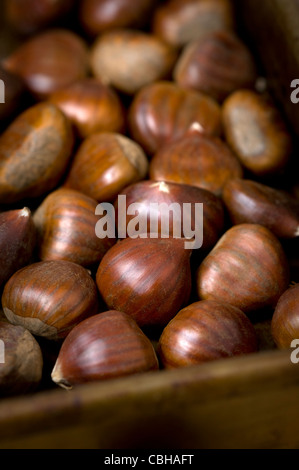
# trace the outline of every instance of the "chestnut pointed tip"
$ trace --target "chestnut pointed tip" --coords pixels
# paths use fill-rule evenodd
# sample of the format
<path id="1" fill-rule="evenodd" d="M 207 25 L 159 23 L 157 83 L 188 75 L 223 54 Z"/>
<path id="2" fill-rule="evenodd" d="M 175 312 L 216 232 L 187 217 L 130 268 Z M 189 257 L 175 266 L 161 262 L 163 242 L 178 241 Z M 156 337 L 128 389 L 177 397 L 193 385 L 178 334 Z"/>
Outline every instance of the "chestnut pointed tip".
<path id="1" fill-rule="evenodd" d="M 21 211 L 20 209 L 20 217 L 30 217 L 31 215 L 31 211 L 28 207 L 24 207 Z"/>
<path id="2" fill-rule="evenodd" d="M 73 388 L 71 384 L 66 380 L 63 377 L 63 376 L 60 363 L 57 360 L 56 363 L 51 374 L 51 378 L 54 383 L 62 388 L 63 388 L 66 390 L 70 390 Z"/>
<path id="3" fill-rule="evenodd" d="M 200 123 L 196 121 L 197 122 L 193 122 L 190 126 L 188 132 L 190 134 L 198 133 L 201 134 L 205 133 L 205 131 L 203 127 Z"/>

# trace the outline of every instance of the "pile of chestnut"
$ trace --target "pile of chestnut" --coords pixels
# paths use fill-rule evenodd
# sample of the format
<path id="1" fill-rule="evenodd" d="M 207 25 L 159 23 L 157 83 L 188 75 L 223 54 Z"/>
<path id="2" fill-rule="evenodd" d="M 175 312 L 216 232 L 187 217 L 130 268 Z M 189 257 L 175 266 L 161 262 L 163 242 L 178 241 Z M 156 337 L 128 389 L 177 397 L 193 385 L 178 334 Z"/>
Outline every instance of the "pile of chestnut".
<path id="1" fill-rule="evenodd" d="M 0 104 L 0 280 L 3 312 L 0 323 L 0 342 L 4 359 L 0 365 L 0 395 L 7 396 L 40 390 L 44 382 L 68 388 L 87 382 L 116 378 L 154 370 L 186 367 L 233 356 L 255 353 L 260 351 L 259 320 L 266 319 L 274 348 L 289 348 L 293 339 L 299 338 L 299 282 L 290 267 L 299 234 L 299 201 L 295 183 L 288 184 L 294 157 L 294 140 L 282 112 L 271 96 L 250 49 L 239 33 L 232 2 L 228 0 L 67 0 L 6 0 L 4 4 L 0 72 L 5 88 L 5 103 Z M 134 238 L 117 235 L 118 198 L 126 195 L 126 204 L 141 203 L 145 216 L 149 216 L 151 203 L 203 204 L 203 244 L 199 250 L 186 250 L 184 236 L 163 238 L 160 223 L 157 232 Z M 100 239 L 94 229 L 105 212 L 106 203 L 114 204 L 116 236 Z M 134 216 L 126 214 L 127 226 Z"/>

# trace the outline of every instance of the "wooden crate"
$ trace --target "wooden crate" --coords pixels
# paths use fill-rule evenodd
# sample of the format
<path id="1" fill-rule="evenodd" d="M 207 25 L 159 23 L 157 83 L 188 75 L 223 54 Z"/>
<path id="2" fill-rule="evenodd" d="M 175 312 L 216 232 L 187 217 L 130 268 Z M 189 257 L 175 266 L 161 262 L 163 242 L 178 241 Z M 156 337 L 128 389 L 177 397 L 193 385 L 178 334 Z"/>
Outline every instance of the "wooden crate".
<path id="1" fill-rule="evenodd" d="M 88 384 L 70 391 L 54 390 L 37 394 L 30 397 L 11 399 L 0 402 L 0 448 L 103 449 L 246 449 L 299 448 L 299 365 L 292 364 L 289 351 L 271 351 L 202 365 L 189 369 L 152 373 L 109 382 Z"/>
<path id="2" fill-rule="evenodd" d="M 270 350 L 247 356 L 224 360 L 186 369 L 171 371 L 162 371 L 101 383 L 86 384 L 68 392 L 60 389 L 45 391 L 29 396 L 0 400 L 0 449 L 27 448 L 110 449 L 264 449 L 299 448 L 299 365 L 291 362 L 290 351 Z M 292 0 L 236 0 L 236 7 L 244 25 L 242 31 L 247 37 L 264 67 L 274 96 L 283 108 L 295 134 L 299 133 L 299 105 L 293 105 L 290 100 L 290 83 L 295 78 L 299 78 L 299 2 Z"/>

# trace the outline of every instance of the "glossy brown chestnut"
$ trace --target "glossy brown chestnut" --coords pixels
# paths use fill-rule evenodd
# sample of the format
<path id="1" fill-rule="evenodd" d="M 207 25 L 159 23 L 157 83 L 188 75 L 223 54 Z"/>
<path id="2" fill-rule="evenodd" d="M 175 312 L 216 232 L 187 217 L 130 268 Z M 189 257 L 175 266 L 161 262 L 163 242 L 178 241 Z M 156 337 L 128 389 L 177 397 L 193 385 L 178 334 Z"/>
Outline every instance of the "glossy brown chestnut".
<path id="1" fill-rule="evenodd" d="M 123 135 L 116 133 L 98 133 L 92 135 L 85 139 L 79 148 L 74 158 L 65 182 L 65 186 L 82 192 L 101 202 L 108 200 L 114 200 L 118 193 L 125 187 L 132 183 L 143 179 L 147 175 L 148 169 L 148 160 L 142 148 L 135 142 Z"/>
<path id="2" fill-rule="evenodd" d="M 182 47 L 191 41 L 199 39 L 212 32 L 222 30 L 233 30 L 235 21 L 233 9 L 231 1 L 226 0 L 170 0 L 156 9 L 153 20 L 153 32 L 169 43 L 177 47 Z"/>
<path id="3" fill-rule="evenodd" d="M 166 368 L 174 368 L 185 367 L 229 357 L 248 354 L 257 352 L 258 348 L 258 342 L 256 333 L 253 325 L 245 314 L 239 309 L 231 305 L 214 301 L 201 301 L 192 304 L 179 312 L 164 329 L 160 338 L 159 345 L 159 356 L 162 363 Z"/>
<path id="4" fill-rule="evenodd" d="M 299 237 L 299 202 L 290 195 L 283 191 L 255 181 L 240 179 L 235 179 L 227 182 L 223 191 L 222 197 L 233 224 L 252 223 L 263 225 L 272 231 L 278 238 L 289 239 Z"/>
<path id="5" fill-rule="evenodd" d="M 89 58 L 87 46 L 82 38 L 72 31 L 64 29 L 52 29 L 35 35 L 25 42 L 3 61 L 3 65 L 7 70 L 20 76 L 24 81 L 28 89 L 36 98 L 41 99 L 47 98 L 50 94 L 86 76 L 89 68 Z"/>
<path id="6" fill-rule="evenodd" d="M 43 364 L 43 356 L 39 344 L 29 331 L 21 326 L 16 326 L 9 323 L 0 321 L 1 356 L 0 367 L 0 397 L 7 396 L 17 395 L 35 391 L 37 387 L 40 383 L 42 378 Z"/>
<path id="7" fill-rule="evenodd" d="M 276 106 L 267 98 L 251 90 L 239 90 L 230 95 L 224 103 L 223 108 L 223 122 L 225 137 L 230 146 L 240 160 L 244 167 L 257 176 L 271 176 L 279 173 L 283 171 L 289 160 L 292 148 L 292 140 L 285 123 Z"/>
<path id="8" fill-rule="evenodd" d="M 132 95 L 138 92 L 142 87 L 156 81 L 170 77 L 173 67 L 177 58 L 177 53 L 173 48 L 154 35 L 140 31 L 124 29 L 119 29 L 104 33 L 96 40 L 91 50 L 91 68 L 94 75 L 100 79 L 106 84 L 114 87 L 120 91 L 127 94 Z"/>
<path id="9" fill-rule="evenodd" d="M 58 20 L 68 13 L 69 13 L 76 0 L 5 0 L 4 5 L 5 19 L 14 30 L 22 34 L 31 34 L 37 32 L 37 31 L 47 27 L 57 20 Z"/>
<path id="10" fill-rule="evenodd" d="M 3 310 L 10 323 L 20 325 L 29 330 L 32 334 L 54 340 L 64 338 L 74 326 L 86 318 L 98 313 L 98 296 L 96 285 L 88 271 L 80 265 L 65 260 L 56 260 L 33 263 L 16 272 L 5 285 L 2 297 Z"/>
<path id="11" fill-rule="evenodd" d="M 202 131 L 210 135 L 219 135 L 221 131 L 221 116 L 220 107 L 216 101 L 206 95 L 200 93 L 193 90 L 187 90 L 180 87 L 173 82 L 163 81 L 151 84 L 143 88 L 136 94 L 129 111 L 128 119 L 129 129 L 133 139 L 140 143 L 148 154 L 152 155 L 158 151 L 163 145 L 181 137 L 189 130 L 192 125 L 198 125 Z"/>
<path id="12" fill-rule="evenodd" d="M 73 135 L 70 122 L 55 105 L 47 103 L 40 103 L 27 109 L 15 119 L 0 137 L 0 203 L 7 204 L 19 201 L 25 198 L 32 198 L 40 196 L 56 186 L 64 174 L 69 163 L 73 144 Z"/>
<path id="13" fill-rule="evenodd" d="M 170 320 L 188 300 L 191 292 L 191 283 L 190 260 L 191 250 L 186 250 L 182 239 L 127 238 L 119 242 L 109 250 L 101 262 L 96 275 L 96 283 L 101 294 L 109 309 L 114 309 L 125 312 L 133 318 L 140 327 L 149 326 L 164 327 Z"/>
<path id="14" fill-rule="evenodd" d="M 193 89 L 207 94 L 213 97 L 216 101 L 222 102 L 232 93 L 237 90 L 243 88 L 253 88 L 256 82 L 257 74 L 255 63 L 252 55 L 247 47 L 236 35 L 231 32 L 225 31 L 217 31 L 199 40 L 193 41 L 187 45 L 181 54 L 174 70 L 174 79 L 180 86 Z"/>
<path id="15" fill-rule="evenodd" d="M 185 229 L 193 231 L 200 231 L 202 227 L 201 222 L 201 218 L 197 220 L 198 216 L 195 204 L 203 204 L 203 237 L 202 250 L 210 250 L 216 243 L 222 234 L 224 229 L 224 212 L 222 203 L 220 199 L 212 193 L 204 189 L 182 184 L 162 182 L 158 182 L 147 180 L 129 186 L 118 195 L 125 196 L 126 200 L 125 213 L 126 211 L 126 228 L 136 215 L 128 214 L 128 209 L 131 204 L 138 204 L 138 216 L 146 221 L 146 233 L 168 234 L 172 237 L 178 223 L 181 231 L 179 236 L 186 236 Z M 188 220 L 188 227 L 185 226 L 183 216 L 184 204 L 191 204 L 190 217 Z M 123 210 L 119 205 L 120 197 L 115 204 L 117 227 L 118 225 L 118 210 Z M 166 215 L 170 207 L 173 208 L 162 224 L 161 217 L 165 210 L 164 206 L 166 203 Z M 157 219 L 157 227 L 152 227 L 151 218 Z M 196 222 L 199 222 L 198 227 Z"/>
<path id="16" fill-rule="evenodd" d="M 112 88 L 105 85 L 98 80 L 90 77 L 79 80 L 63 89 L 55 92 L 49 96 L 49 101 L 59 107 L 70 120 L 74 126 L 79 138 L 83 139 L 97 132 L 120 132 L 124 131 L 125 125 L 125 114 L 123 106 L 117 94 Z"/>
<path id="17" fill-rule="evenodd" d="M 278 348 L 283 349 L 287 349 L 292 347 L 291 343 L 294 339 L 298 341 L 299 337 L 299 284 L 295 284 L 283 293 L 278 302 L 271 321 L 271 333 Z M 298 343 L 294 346 L 297 347 Z"/>
<path id="18" fill-rule="evenodd" d="M 186 184 L 205 189 L 220 197 L 225 183 L 231 179 L 243 177 L 243 170 L 240 163 L 225 142 L 218 138 L 205 135 L 195 129 L 187 133 L 182 137 L 162 146 L 150 161 L 149 174 L 150 178 L 154 180 Z"/>
<path id="19" fill-rule="evenodd" d="M 52 380 L 59 385 L 68 389 L 80 383 L 111 379 L 150 371 L 158 369 L 158 360 L 154 349 L 150 341 L 130 316 L 118 311 L 108 311 L 86 319 L 75 327 L 64 340 L 52 373 Z"/>
<path id="20" fill-rule="evenodd" d="M 34 213 L 34 222 L 37 228 L 38 236 L 38 250 L 39 258 L 43 261 L 64 259 L 81 265 L 85 267 L 90 267 L 99 262 L 107 251 L 116 241 L 116 239 L 105 238 L 101 239 L 96 236 L 95 228 L 99 218 L 96 214 L 96 210 L 98 202 L 79 192 L 69 189 L 61 188 L 49 194 Z M 114 224 L 114 219 L 110 222 Z"/>
<path id="21" fill-rule="evenodd" d="M 92 36 L 96 36 L 107 30 L 123 27 L 132 27 L 136 28 L 143 27 L 148 21 L 149 17 L 158 0 L 139 0 L 132 5 L 132 0 L 82 0 L 80 8 L 80 16 L 81 22 L 86 32 Z"/>
<path id="22" fill-rule="evenodd" d="M 198 268 L 196 278 L 198 295 L 201 300 L 214 300 L 229 303 L 239 308 L 246 313 L 252 312 L 265 308 L 275 308 L 280 297 L 289 286 L 289 265 L 284 251 L 279 241 L 274 234 L 265 227 L 255 224 L 242 224 L 233 227 L 226 232 Z"/>
<path id="23" fill-rule="evenodd" d="M 29 263 L 31 261 L 36 242 L 36 229 L 32 217 L 31 211 L 27 208 L 23 208 L 22 210 L 11 210 L 0 213 L 0 287 L 18 270 Z"/>

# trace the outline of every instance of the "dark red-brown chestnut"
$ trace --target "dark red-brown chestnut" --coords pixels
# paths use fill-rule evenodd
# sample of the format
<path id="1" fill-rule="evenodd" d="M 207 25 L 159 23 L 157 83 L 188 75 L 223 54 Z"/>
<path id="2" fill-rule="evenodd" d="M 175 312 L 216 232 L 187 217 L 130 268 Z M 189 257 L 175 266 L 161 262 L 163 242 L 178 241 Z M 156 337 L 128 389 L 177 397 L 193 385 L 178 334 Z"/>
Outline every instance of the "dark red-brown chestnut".
<path id="1" fill-rule="evenodd" d="M 287 349 L 292 347 L 292 341 L 297 340 L 295 347 L 299 346 L 298 342 L 299 334 L 299 284 L 297 283 L 286 290 L 280 298 L 274 312 L 271 323 L 271 333 L 278 348 L 283 349 Z"/>
<path id="2" fill-rule="evenodd" d="M 225 183 L 231 179 L 243 177 L 243 168 L 238 160 L 227 145 L 219 138 L 209 136 L 203 133 L 195 126 L 182 137 L 162 146 L 153 157 L 150 162 L 149 175 L 152 180 L 172 182 L 190 185 L 205 189 L 213 193 L 220 197 Z"/>
<path id="3" fill-rule="evenodd" d="M 288 260 L 280 242 L 270 230 L 258 224 L 240 224 L 229 229 L 222 237 L 198 268 L 196 278 L 198 295 L 201 300 L 214 300 L 231 304 L 239 308 L 245 313 L 251 312 L 266 308 L 275 308 L 280 297 L 288 287 L 290 278 L 290 272 Z"/>
<path id="4" fill-rule="evenodd" d="M 221 131 L 221 114 L 220 107 L 217 102 L 210 97 L 193 90 L 187 90 L 172 82 L 164 81 L 151 84 L 142 88 L 135 96 L 129 110 L 128 119 L 128 125 L 130 133 L 133 139 L 142 145 L 145 151 L 150 155 L 156 153 L 163 145 L 181 137 L 189 130 L 192 125 L 197 125 L 204 132 L 210 135 L 219 135 Z"/>
<path id="5" fill-rule="evenodd" d="M 175 80 L 180 86 L 196 90 L 205 93 L 221 103 L 232 93 L 237 90 L 243 88 L 253 88 L 257 78 L 257 72 L 255 63 L 252 55 L 247 47 L 236 35 L 231 32 L 225 31 L 217 31 L 199 40 L 193 41 L 186 46 L 182 52 L 176 64 L 173 75 Z"/>
<path id="6" fill-rule="evenodd" d="M 229 304 L 217 302 L 217 301 L 208 300 L 194 303 L 181 310 L 169 323 L 164 329 L 160 338 L 158 348 L 160 360 L 165 368 L 177 368 L 190 366 L 229 357 L 243 355 L 253 353 L 258 350 L 258 342 L 256 333 L 253 325 L 245 314 L 239 309 Z"/>
<path id="7" fill-rule="evenodd" d="M 89 68 L 89 56 L 87 44 L 79 35 L 72 31 L 67 29 L 50 29 L 39 33 L 29 38 L 23 43 L 9 56 L 3 62 L 4 68 L 13 73 L 21 77 L 24 81 L 28 89 L 36 99 L 45 99 L 52 93 L 82 78 L 87 76 Z"/>
<path id="8" fill-rule="evenodd" d="M 96 276 L 96 282 L 103 299 L 109 308 L 125 312 L 133 318 L 140 327 L 164 327 L 189 299 L 191 291 L 191 275 L 190 262 L 191 250 L 185 248 L 185 241 L 180 239 L 128 238 L 120 241 L 109 250 L 100 263 Z"/>
<path id="9" fill-rule="evenodd" d="M 10 323 L 20 325 L 29 330 L 32 334 L 45 337 L 52 340 L 57 340 L 65 337 L 74 326 L 86 318 L 98 313 L 98 294 L 96 285 L 88 271 L 80 265 L 64 260 L 56 260 L 33 263 L 23 268 L 15 273 L 4 286 L 2 301 L 3 310 Z"/>
<path id="10" fill-rule="evenodd" d="M 157 0 L 139 0 L 132 5 L 132 0 L 82 0 L 80 4 L 80 20 L 84 29 L 90 36 L 95 37 L 105 31 L 117 28 L 124 27 L 141 28 L 147 23 L 153 9 L 157 5 Z"/>
<path id="11" fill-rule="evenodd" d="M 157 370 L 159 366 L 154 348 L 151 342 L 131 317 L 122 312 L 116 311 L 108 311 L 95 315 L 83 321 L 70 332 L 62 344 L 59 354 L 51 375 L 54 382 L 64 388 L 69 389 L 78 384 L 98 380 L 105 380 Z"/>
<path id="12" fill-rule="evenodd" d="M 153 32 L 172 45 L 179 48 L 187 44 L 191 41 L 200 39 L 211 33 L 218 31 L 230 31 L 234 29 L 235 22 L 232 4 L 229 0 L 170 0 L 162 4 L 155 10 L 153 20 Z"/>
<path id="13" fill-rule="evenodd" d="M 120 99 L 115 91 L 110 87 L 105 85 L 97 79 L 93 77 L 88 77 L 77 81 L 60 90 L 55 92 L 49 96 L 49 101 L 55 104 L 69 118 L 73 125 L 79 138 L 84 139 L 92 134 L 99 132 L 120 132 L 124 131 L 125 125 L 125 111 Z"/>
<path id="14" fill-rule="evenodd" d="M 32 214 L 29 208 L 25 207 L 22 210 L 14 209 L 0 213 L 0 287 L 18 270 L 28 264 L 31 260 L 36 244 L 36 229 L 33 221 Z"/>
<path id="15" fill-rule="evenodd" d="M 53 260 L 68 260 L 86 267 L 91 267 L 100 261 L 109 248 L 116 242 L 116 238 L 108 238 L 108 236 L 101 238 L 96 235 L 95 229 L 96 225 L 100 218 L 96 215 L 97 201 L 77 191 L 65 188 L 61 188 L 50 193 L 42 202 L 35 212 L 33 218 L 38 234 L 38 253 L 39 257 L 42 261 Z M 110 224 L 114 224 L 114 220 L 111 220 Z"/>
<path id="16" fill-rule="evenodd" d="M 227 182 L 222 193 L 222 197 L 229 214 L 231 220 L 233 224 L 252 223 L 263 225 L 272 231 L 278 238 L 287 239 L 291 239 L 299 236 L 299 202 L 289 194 L 283 191 L 252 180 L 238 179 L 234 179 Z"/>
<path id="17" fill-rule="evenodd" d="M 10 27 L 15 31 L 22 34 L 31 35 L 42 29 L 45 29 L 68 14 L 75 3 L 75 0 L 4 0 L 4 12 L 5 18 Z"/>

